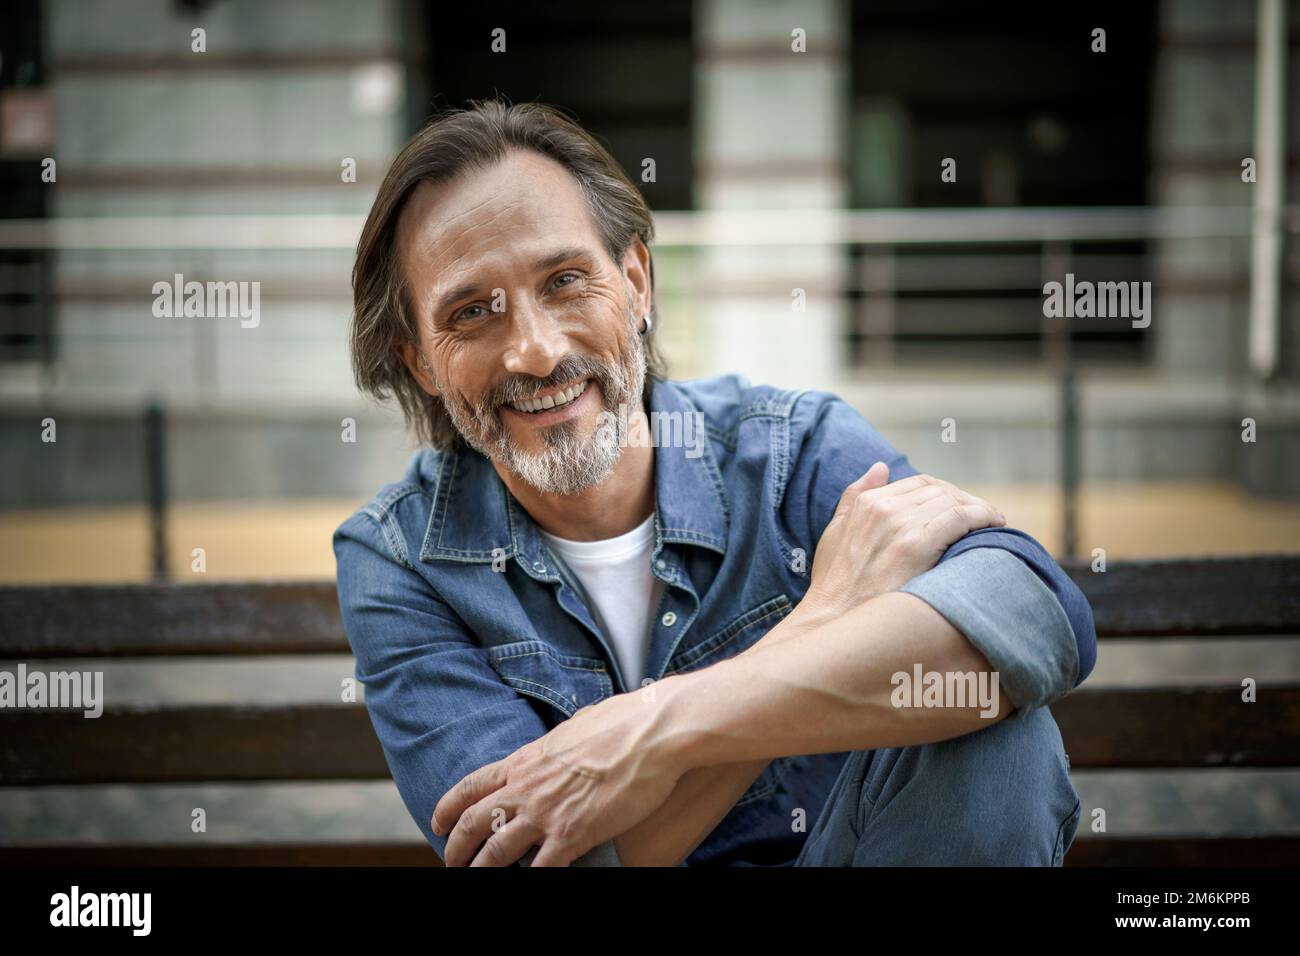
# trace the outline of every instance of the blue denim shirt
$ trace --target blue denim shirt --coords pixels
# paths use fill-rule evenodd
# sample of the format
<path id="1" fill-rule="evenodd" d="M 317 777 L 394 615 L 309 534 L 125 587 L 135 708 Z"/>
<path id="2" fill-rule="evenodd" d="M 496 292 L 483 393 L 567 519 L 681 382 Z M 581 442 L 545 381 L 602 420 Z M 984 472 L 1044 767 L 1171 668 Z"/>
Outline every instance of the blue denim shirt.
<path id="1" fill-rule="evenodd" d="M 412 457 L 403 480 L 387 486 L 339 527 L 334 536 L 341 610 L 369 714 L 400 794 L 420 830 L 441 856 L 447 841 L 429 828 L 434 805 L 462 777 L 534 740 L 586 705 L 631 689 L 578 592 L 569 584 L 531 519 L 483 455 L 463 447 L 445 452 L 422 450 Z M 701 414 L 705 429 L 698 446 L 655 448 L 656 537 L 651 570 L 666 583 L 650 637 L 646 673 L 654 678 L 703 668 L 745 650 L 790 613 L 808 589 L 815 547 L 845 487 L 880 459 L 890 465 L 891 482 L 918 472 L 856 410 L 829 392 L 755 386 L 739 375 L 684 382 L 652 381 L 650 411 Z M 1092 671 L 1096 649 L 1091 611 L 1083 595 L 1039 543 L 1018 530 L 1003 528 L 974 531 L 950 546 L 936 567 L 903 587 L 933 604 L 989 659 L 1020 716 L 1070 691 Z M 847 756 L 843 752 L 775 758 L 707 838 L 688 857 L 685 864 L 784 865 L 795 859 L 806 836 L 790 826 L 795 807 L 815 821 Z M 578 865 L 618 864 L 611 841 L 585 855 Z"/>

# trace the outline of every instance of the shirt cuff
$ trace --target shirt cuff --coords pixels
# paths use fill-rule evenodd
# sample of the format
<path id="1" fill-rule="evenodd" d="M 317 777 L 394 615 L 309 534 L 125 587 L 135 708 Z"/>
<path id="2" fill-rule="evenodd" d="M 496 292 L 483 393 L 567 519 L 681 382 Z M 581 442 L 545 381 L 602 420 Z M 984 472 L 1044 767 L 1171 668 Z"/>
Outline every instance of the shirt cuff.
<path id="1" fill-rule="evenodd" d="M 586 853 L 572 861 L 570 866 L 577 867 L 617 867 L 622 866 L 614 842 L 611 840 L 597 845 Z M 532 847 L 518 860 L 518 865 L 525 866 L 531 866 L 540 848 Z"/>
<path id="2" fill-rule="evenodd" d="M 1018 709 L 1010 716 L 1021 719 L 1075 687 L 1079 666 L 1078 650 L 1068 617 L 1053 593 L 1025 563 L 1007 550 L 984 546 L 966 551 L 916 577 L 898 590 L 922 598 L 949 621 L 988 659 L 1002 687 Z"/>

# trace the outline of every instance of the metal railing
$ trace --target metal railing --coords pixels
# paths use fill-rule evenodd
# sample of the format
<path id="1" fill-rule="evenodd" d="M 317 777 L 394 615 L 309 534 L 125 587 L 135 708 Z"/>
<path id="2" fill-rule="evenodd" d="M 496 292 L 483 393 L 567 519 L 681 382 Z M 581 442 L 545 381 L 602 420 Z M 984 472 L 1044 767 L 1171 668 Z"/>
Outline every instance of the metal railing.
<path id="1" fill-rule="evenodd" d="M 1088 259 L 1080 250 L 1090 244 L 1154 242 L 1189 239 L 1245 239 L 1253 233 L 1252 210 L 1242 207 L 1154 207 L 891 210 L 666 211 L 656 215 L 656 248 L 674 250 L 767 249 L 778 255 L 785 249 L 815 247 L 850 249 L 857 258 L 837 295 L 857 301 L 845 337 L 865 340 L 867 361 L 892 363 L 899 324 L 896 311 L 910 293 L 949 293 L 960 310 L 974 292 L 990 289 L 1029 293 Z M 174 251 L 187 261 L 208 262 L 224 249 L 256 253 L 299 250 L 351 252 L 364 222 L 361 215 L 224 216 L 75 218 L 0 221 L 0 250 L 35 250 L 50 253 Z M 1060 463 L 1065 553 L 1073 557 L 1077 548 L 1075 501 L 1079 480 L 1078 372 L 1068 324 L 1044 317 L 1039 331 L 1043 364 L 1059 383 Z M 146 410 L 148 496 L 154 516 L 155 571 L 162 575 L 166 498 L 162 407 L 151 401 Z M 1300 207 L 1287 207 L 1281 218 L 1286 232 L 1300 231 Z M 668 297 L 687 297 L 701 291 L 688 283 L 659 290 Z M 346 285 L 330 293 L 346 299 Z M 6 271 L 0 281 L 14 278 Z"/>

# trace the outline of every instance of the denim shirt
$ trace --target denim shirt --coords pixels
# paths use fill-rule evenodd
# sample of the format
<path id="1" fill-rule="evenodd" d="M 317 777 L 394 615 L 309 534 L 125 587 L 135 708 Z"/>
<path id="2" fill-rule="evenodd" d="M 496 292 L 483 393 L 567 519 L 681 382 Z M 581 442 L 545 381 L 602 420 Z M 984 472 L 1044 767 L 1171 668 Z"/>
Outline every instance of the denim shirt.
<path id="1" fill-rule="evenodd" d="M 334 536 L 340 605 L 368 712 L 403 801 L 426 839 L 443 856 L 447 840 L 429 827 L 435 804 L 462 776 L 505 757 L 590 704 L 629 689 L 614 654 L 529 516 L 484 456 L 463 446 L 443 452 L 423 450 L 412 456 L 402 481 L 388 485 L 339 527 Z M 650 566 L 666 586 L 652 622 L 645 673 L 654 679 L 707 667 L 749 648 L 790 613 L 808 589 L 815 549 L 845 487 L 881 459 L 889 464 L 891 481 L 918 473 L 854 408 L 827 391 L 778 389 L 729 375 L 687 382 L 651 381 L 649 409 L 703 423 L 699 435 L 684 428 L 680 446 L 654 448 L 656 538 Z M 1088 601 L 1039 543 L 1020 531 L 1005 527 L 971 532 L 950 547 L 935 567 L 901 588 L 928 601 L 986 655 L 1020 717 L 1074 689 L 1092 670 L 1097 648 Z M 793 811 L 801 808 L 812 826 L 848 754 L 840 752 L 774 758 L 685 864 L 788 865 L 797 855 L 807 834 L 792 827 Z M 610 841 L 576 861 L 577 865 L 619 864 Z"/>

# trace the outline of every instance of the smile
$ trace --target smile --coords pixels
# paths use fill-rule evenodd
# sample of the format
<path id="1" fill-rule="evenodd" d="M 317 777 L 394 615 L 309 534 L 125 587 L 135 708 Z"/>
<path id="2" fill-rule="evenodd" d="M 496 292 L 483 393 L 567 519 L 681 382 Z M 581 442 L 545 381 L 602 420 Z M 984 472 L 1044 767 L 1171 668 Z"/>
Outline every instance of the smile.
<path id="1" fill-rule="evenodd" d="M 541 398 L 529 398 L 507 403 L 512 409 L 524 413 L 534 414 L 539 412 L 561 408 L 566 406 L 577 400 L 586 391 L 591 380 L 584 380 L 568 387 L 552 395 L 548 395 Z"/>

